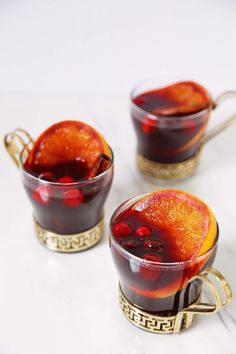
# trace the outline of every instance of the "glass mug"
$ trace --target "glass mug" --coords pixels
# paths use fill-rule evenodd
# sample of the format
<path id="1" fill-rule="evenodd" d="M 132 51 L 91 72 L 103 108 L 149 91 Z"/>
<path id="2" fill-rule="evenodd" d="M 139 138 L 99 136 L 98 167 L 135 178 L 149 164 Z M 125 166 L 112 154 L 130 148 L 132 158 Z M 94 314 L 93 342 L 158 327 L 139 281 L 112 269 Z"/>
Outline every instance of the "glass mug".
<path id="1" fill-rule="evenodd" d="M 190 327 L 196 314 L 211 314 L 217 312 L 230 303 L 232 296 L 231 290 L 229 285 L 221 273 L 212 267 L 216 255 L 218 243 L 218 236 L 211 249 L 200 256 L 194 258 L 187 261 L 166 263 L 162 262 L 155 262 L 140 258 L 134 255 L 120 245 L 113 234 L 112 229 L 113 221 L 125 210 L 144 197 L 146 195 L 140 195 L 130 199 L 118 207 L 112 216 L 110 224 L 110 246 L 113 259 L 119 275 L 119 297 L 121 308 L 126 318 L 136 326 L 150 332 L 157 333 L 177 333 L 182 329 Z M 201 295 L 203 284 L 207 286 L 211 293 L 215 303 L 201 303 Z M 148 277 L 142 276 L 146 273 Z M 222 288 L 219 292 L 218 286 Z M 215 286 L 217 281 L 218 287 Z"/>
<path id="2" fill-rule="evenodd" d="M 137 156 L 137 164 L 138 168 L 143 175 L 157 179 L 164 180 L 173 180 L 182 179 L 190 176 L 194 173 L 199 162 L 200 153 L 204 145 L 225 129 L 236 120 L 236 113 L 223 122 L 218 124 L 212 131 L 206 132 L 209 119 L 212 111 L 220 105 L 222 101 L 231 97 L 236 97 L 236 91 L 230 91 L 223 93 L 217 98 L 213 102 L 212 98 L 207 107 L 195 113 L 175 116 L 171 116 L 150 113 L 139 105 L 139 95 L 148 94 L 156 90 L 170 86 L 170 82 L 155 79 L 145 81 L 135 87 L 131 94 L 131 115 L 137 138 L 138 143 Z"/>
<path id="3" fill-rule="evenodd" d="M 113 174 L 113 154 L 111 149 L 112 161 L 107 170 L 91 179 L 72 183 L 66 183 L 50 182 L 34 176 L 24 169 L 24 164 L 33 145 L 33 140 L 29 134 L 22 129 L 17 129 L 13 132 L 5 136 L 5 145 L 10 155 L 19 168 L 24 187 L 33 207 L 33 216 L 36 235 L 41 243 L 46 247 L 51 250 L 70 253 L 85 250 L 95 245 L 102 237 L 104 229 L 103 212 L 104 204 L 112 184 Z M 79 200 L 80 195 L 83 200 Z"/>

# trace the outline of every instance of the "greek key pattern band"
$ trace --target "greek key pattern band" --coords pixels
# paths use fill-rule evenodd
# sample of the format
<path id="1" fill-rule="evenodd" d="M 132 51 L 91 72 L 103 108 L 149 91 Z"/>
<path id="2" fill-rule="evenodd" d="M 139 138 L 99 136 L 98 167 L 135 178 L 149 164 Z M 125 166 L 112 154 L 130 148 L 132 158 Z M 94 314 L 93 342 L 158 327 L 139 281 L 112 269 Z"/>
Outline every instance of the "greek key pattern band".
<path id="1" fill-rule="evenodd" d="M 182 162 L 176 163 L 159 163 L 148 159 L 142 155 L 137 151 L 137 164 L 138 168 L 142 174 L 156 179 L 165 180 L 172 180 L 183 179 L 188 177 L 192 175 L 195 171 L 199 162 L 200 150 L 194 157 Z"/>
<path id="2" fill-rule="evenodd" d="M 119 297 L 121 308 L 126 318 L 136 326 L 147 331 L 154 333 L 170 334 L 174 332 L 176 316 L 169 316 L 167 317 L 154 315 L 141 310 L 129 302 L 123 293 L 120 286 L 119 289 Z M 194 318 L 192 315 L 191 323 L 187 322 L 185 317 L 182 318 L 181 330 L 190 326 Z M 200 302 L 200 296 L 196 302 L 196 303 Z"/>
<path id="3" fill-rule="evenodd" d="M 119 297 L 121 308 L 124 314 L 128 320 L 136 326 L 146 331 L 154 333 L 168 334 L 177 333 L 175 330 L 176 320 L 177 316 L 169 316 L 167 317 L 154 315 L 139 309 L 135 305 L 131 304 L 122 291 L 121 287 L 119 285 Z M 194 319 L 195 315 L 188 316 L 184 314 L 181 318 L 180 330 L 190 327 Z M 196 300 L 195 304 L 200 304 L 201 294 L 197 300 Z"/>
<path id="4" fill-rule="evenodd" d="M 153 333 L 178 333 L 183 329 L 190 327 L 196 315 L 208 315 L 216 313 L 226 307 L 232 301 L 232 291 L 228 282 L 220 272 L 214 268 L 209 267 L 191 278 L 188 283 L 190 283 L 198 279 L 203 285 L 207 286 L 211 293 L 213 302 L 205 303 L 207 302 L 201 303 L 201 294 L 196 301 L 180 311 L 174 316 L 169 316 L 167 317 L 154 315 L 150 313 L 141 310 L 129 302 L 122 291 L 121 287 L 119 287 L 120 298 L 120 302 L 122 310 L 128 320 L 138 327 Z"/>
<path id="5" fill-rule="evenodd" d="M 86 231 L 77 234 L 67 235 L 62 235 L 51 232 L 42 228 L 34 219 L 34 224 L 36 235 L 40 242 L 47 248 L 51 250 L 60 252 L 69 253 L 77 252 L 85 250 L 92 247 L 100 241 L 103 235 L 104 225 L 104 220 L 102 219 L 97 225 L 90 229 Z"/>

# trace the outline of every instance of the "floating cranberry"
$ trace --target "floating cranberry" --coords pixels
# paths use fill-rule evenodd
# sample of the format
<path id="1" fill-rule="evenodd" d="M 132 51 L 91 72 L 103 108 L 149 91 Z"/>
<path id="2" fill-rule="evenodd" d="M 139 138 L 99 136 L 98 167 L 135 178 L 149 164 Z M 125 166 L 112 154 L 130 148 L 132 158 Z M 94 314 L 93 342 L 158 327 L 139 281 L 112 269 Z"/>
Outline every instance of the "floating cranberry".
<path id="1" fill-rule="evenodd" d="M 141 96 L 136 97 L 136 99 L 135 97 L 133 101 L 137 106 L 141 107 L 146 103 L 146 99 L 145 96 L 139 95 Z"/>
<path id="2" fill-rule="evenodd" d="M 149 118 L 145 118 L 143 122 L 141 123 L 141 127 L 142 131 L 146 134 L 150 134 L 154 132 L 157 126 L 157 121 L 154 119 Z"/>
<path id="3" fill-rule="evenodd" d="M 52 182 L 56 179 L 55 178 L 54 174 L 50 171 L 46 171 L 42 172 L 41 174 L 39 174 L 38 178 L 41 179 Z"/>
<path id="4" fill-rule="evenodd" d="M 68 184 L 66 183 L 71 183 L 75 182 L 74 178 L 70 176 L 62 176 L 64 177 L 60 177 L 57 181 L 57 183 Z"/>
<path id="5" fill-rule="evenodd" d="M 114 224 L 112 228 L 113 233 L 115 237 L 123 237 L 127 236 L 132 232 L 132 228 L 129 224 L 123 223 L 117 223 L 119 224 Z"/>
<path id="6" fill-rule="evenodd" d="M 50 201 L 50 199 L 52 195 L 52 191 L 50 187 L 45 185 L 39 185 L 33 192 L 33 196 L 34 200 L 38 202 L 41 205 L 47 205 Z"/>
<path id="7" fill-rule="evenodd" d="M 140 268 L 140 274 L 143 279 L 151 281 L 157 281 L 160 276 L 161 272 L 158 266 L 153 265 L 145 264 L 145 267 L 143 264 Z M 161 262 L 161 257 L 157 255 L 153 254 L 145 254 L 143 257 L 145 260 L 153 262 Z"/>
<path id="8" fill-rule="evenodd" d="M 146 240 L 144 243 L 144 247 L 147 248 L 153 248 L 158 250 L 158 251 L 162 250 L 163 247 L 163 243 L 159 241 L 155 240 Z"/>
<path id="9" fill-rule="evenodd" d="M 136 229 L 136 234 L 140 239 L 144 239 L 149 236 L 150 236 L 151 232 L 151 229 L 147 226 L 141 226 Z"/>
<path id="10" fill-rule="evenodd" d="M 64 205 L 68 206 L 69 207 L 76 207 L 80 206 L 80 205 L 83 201 L 83 197 L 82 192 L 78 189 L 70 189 L 66 191 L 64 191 L 63 196 L 63 201 Z"/>

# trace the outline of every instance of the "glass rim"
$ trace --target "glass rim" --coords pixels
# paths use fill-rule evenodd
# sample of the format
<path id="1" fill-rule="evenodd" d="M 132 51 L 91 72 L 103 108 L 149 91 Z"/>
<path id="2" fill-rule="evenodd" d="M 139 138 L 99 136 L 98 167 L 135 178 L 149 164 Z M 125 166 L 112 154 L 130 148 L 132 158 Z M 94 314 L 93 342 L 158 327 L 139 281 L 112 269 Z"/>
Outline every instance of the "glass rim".
<path id="1" fill-rule="evenodd" d="M 133 88 L 130 93 L 131 107 L 134 106 L 136 110 L 143 114 L 148 115 L 148 119 L 149 118 L 153 120 L 159 119 L 163 119 L 171 121 L 176 120 L 177 117 L 179 119 L 177 120 L 197 119 L 199 116 L 204 115 L 210 112 L 214 107 L 214 102 L 212 98 L 212 96 L 207 89 L 203 85 L 199 84 L 203 87 L 210 97 L 211 103 L 210 105 L 200 111 L 188 115 L 178 116 L 174 116 L 162 115 L 154 114 L 143 109 L 136 104 L 134 102 L 134 98 L 136 97 L 134 94 L 136 90 L 146 82 L 150 81 L 155 79 L 155 76 L 153 79 L 149 78 L 143 80 L 137 83 Z M 151 88 L 143 92 L 148 92 L 152 90 Z M 194 81 L 192 80 L 181 80 L 184 81 Z M 162 89 L 163 86 L 158 87 Z M 173 84 L 178 82 L 174 81 Z M 155 88 L 154 86 L 153 89 Z"/>
<path id="2" fill-rule="evenodd" d="M 218 233 L 213 245 L 207 251 L 200 255 L 185 261 L 165 262 L 157 262 L 143 259 L 137 256 L 136 256 L 123 248 L 115 239 L 112 232 L 112 224 L 115 217 L 121 208 L 128 203 L 137 198 L 141 199 L 141 198 L 149 195 L 152 193 L 146 193 L 144 194 L 137 195 L 135 196 L 130 198 L 118 206 L 113 213 L 111 217 L 109 225 L 110 237 L 109 236 L 110 241 L 114 246 L 117 249 L 124 255 L 126 259 L 131 258 L 132 258 L 138 262 L 144 264 L 154 266 L 152 267 L 166 268 L 170 269 L 171 267 L 176 268 L 185 268 L 195 262 L 199 262 L 214 251 L 218 244 L 219 236 L 219 229 L 218 224 L 217 222 L 217 227 Z"/>
<path id="3" fill-rule="evenodd" d="M 26 170 L 23 165 L 22 158 L 25 151 L 32 142 L 29 142 L 29 143 L 25 145 L 23 149 L 21 150 L 19 158 L 19 167 L 20 171 L 30 178 L 40 183 L 42 183 L 54 186 L 69 186 L 67 187 L 82 185 L 91 183 L 101 179 L 111 170 L 112 170 L 114 163 L 114 155 L 113 151 L 110 146 L 111 145 L 108 145 L 111 153 L 111 164 L 108 169 L 96 176 L 86 180 L 67 183 L 61 183 L 49 181 L 41 179 L 36 176 L 35 176 Z"/>

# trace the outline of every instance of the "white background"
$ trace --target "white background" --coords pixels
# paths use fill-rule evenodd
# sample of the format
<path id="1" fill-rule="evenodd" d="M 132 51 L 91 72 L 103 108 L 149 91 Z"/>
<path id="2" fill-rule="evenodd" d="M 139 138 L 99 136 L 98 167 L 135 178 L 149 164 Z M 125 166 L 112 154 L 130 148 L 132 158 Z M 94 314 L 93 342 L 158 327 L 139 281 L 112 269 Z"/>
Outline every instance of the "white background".
<path id="1" fill-rule="evenodd" d="M 113 187 L 106 205 L 106 233 L 103 241 L 96 247 L 86 252 L 73 255 L 54 254 L 41 247 L 34 236 L 31 219 L 31 207 L 23 190 L 18 172 L 6 153 L 2 143 L 0 150 L 1 239 L 0 246 L 0 354 L 29 354 L 96 353 L 109 354 L 198 353 L 236 353 L 236 306 L 235 301 L 219 315 L 199 319 L 191 329 L 177 336 L 152 335 L 136 328 L 127 322 L 119 309 L 117 288 L 118 278 L 109 253 L 107 228 L 109 219 L 115 207 L 131 196 L 153 190 L 160 186 L 143 180 L 136 169 L 134 156 L 136 143 L 129 115 L 129 93 L 133 85 L 143 78 L 166 74 L 192 78 L 204 83 L 214 95 L 226 89 L 236 89 L 236 54 L 235 45 L 236 23 L 236 2 L 232 0 L 175 0 L 117 1 L 99 0 L 40 0 L 0 0 L 0 136 L 20 126 L 36 136 L 52 123 L 64 119 L 81 119 L 93 125 L 102 132 L 114 150 L 116 171 Z M 204 199 L 214 210 L 221 228 L 220 245 L 215 265 L 223 272 L 236 293 L 235 269 L 236 265 L 236 220 L 235 216 L 236 194 L 236 124 L 213 141 L 205 148 L 197 174 L 187 181 L 172 185 L 189 191 Z M 236 101 L 224 106 L 212 115 L 211 127 L 236 108 Z"/>

